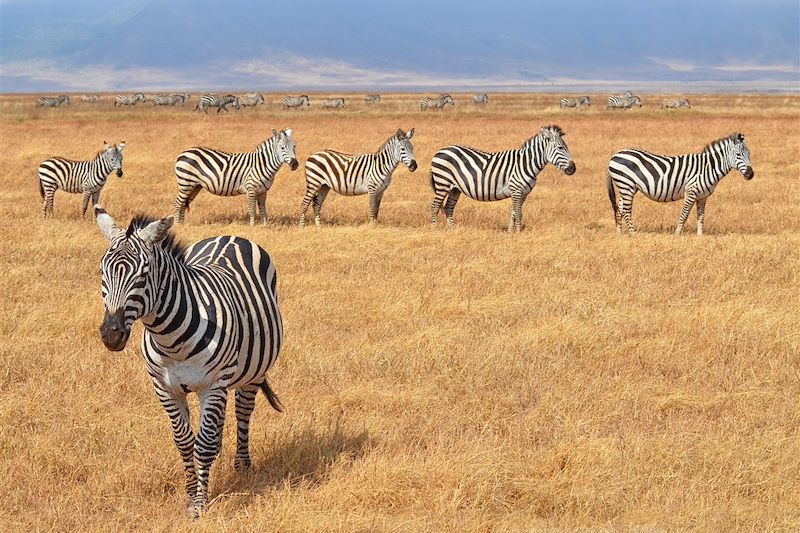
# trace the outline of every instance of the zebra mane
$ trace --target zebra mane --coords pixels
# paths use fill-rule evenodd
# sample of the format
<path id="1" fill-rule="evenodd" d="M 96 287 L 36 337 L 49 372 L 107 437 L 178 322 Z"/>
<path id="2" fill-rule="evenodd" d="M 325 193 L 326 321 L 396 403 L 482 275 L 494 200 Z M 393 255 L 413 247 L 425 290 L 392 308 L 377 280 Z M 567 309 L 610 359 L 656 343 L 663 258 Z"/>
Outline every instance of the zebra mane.
<path id="1" fill-rule="evenodd" d="M 550 126 L 546 126 L 542 129 L 547 129 L 557 134 L 562 138 L 565 134 L 561 128 L 559 126 L 555 125 L 548 125 Z"/>
<path id="2" fill-rule="evenodd" d="M 381 144 L 381 145 L 375 152 L 375 154 L 378 154 L 384 151 L 387 147 L 393 140 L 397 138 L 396 133 L 391 135 Z"/>
<path id="3" fill-rule="evenodd" d="M 734 132 L 727 136 L 722 137 L 713 141 L 709 143 L 703 148 L 702 152 L 707 152 L 711 151 L 716 147 L 724 144 L 729 141 L 734 142 L 738 141 L 740 142 L 744 141 L 744 135 L 738 132 Z"/>
<path id="4" fill-rule="evenodd" d="M 159 242 L 160 247 L 179 262 L 185 262 L 185 253 L 187 246 L 178 241 L 174 233 L 170 230 L 167 236 Z M 140 213 L 133 217 L 126 231 L 126 238 L 129 238 L 134 232 L 144 228 L 150 224 L 159 220 L 160 218 Z"/>

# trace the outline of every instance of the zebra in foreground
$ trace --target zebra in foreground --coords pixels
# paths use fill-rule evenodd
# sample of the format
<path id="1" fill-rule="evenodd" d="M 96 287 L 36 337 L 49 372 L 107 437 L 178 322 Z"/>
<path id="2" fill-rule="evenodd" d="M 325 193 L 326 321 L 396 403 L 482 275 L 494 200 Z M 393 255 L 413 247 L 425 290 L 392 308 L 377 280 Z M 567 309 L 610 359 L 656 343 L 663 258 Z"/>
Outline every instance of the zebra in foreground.
<path id="1" fill-rule="evenodd" d="M 437 224 L 439 211 L 444 210 L 448 227 L 454 226 L 453 214 L 455 206 L 462 193 L 477 201 L 493 201 L 512 198 L 512 210 L 508 232 L 521 230 L 523 204 L 536 184 L 537 176 L 547 163 L 551 163 L 567 175 L 575 174 L 576 166 L 563 139 L 564 133 L 557 125 L 542 127 L 538 134 L 524 141 L 520 148 L 491 153 L 463 146 L 454 145 L 443 148 L 434 155 L 431 164 L 430 184 L 435 195 L 431 205 L 432 223 Z"/>
<path id="2" fill-rule="evenodd" d="M 611 95 L 608 96 L 607 109 L 621 109 L 628 110 L 634 105 L 641 107 L 642 105 L 640 97 L 635 95 L 627 96 L 617 96 Z"/>
<path id="3" fill-rule="evenodd" d="M 45 219 L 48 214 L 52 215 L 54 194 L 59 189 L 69 193 L 78 193 L 83 194 L 82 213 L 84 217 L 90 198 L 93 203 L 97 203 L 101 191 L 109 174 L 115 170 L 118 177 L 123 175 L 122 166 L 123 152 L 126 143 L 122 141 L 118 147 L 105 144 L 92 160 L 75 161 L 60 157 L 53 157 L 42 162 L 38 168 L 39 189 L 42 202 L 42 215 Z"/>
<path id="4" fill-rule="evenodd" d="M 185 211 L 200 191 L 204 188 L 212 194 L 220 196 L 233 196 L 245 194 L 248 200 L 249 222 L 251 226 L 255 224 L 256 204 L 258 204 L 261 223 L 266 224 L 265 198 L 267 192 L 271 187 L 276 173 L 282 164 L 286 163 L 292 171 L 298 167 L 291 129 L 277 131 L 273 129 L 273 135 L 258 145 L 253 152 L 231 153 L 204 147 L 192 148 L 181 153 L 176 160 L 175 169 L 177 178 L 178 192 L 175 204 L 175 216 L 178 223 L 183 223 Z"/>
<path id="5" fill-rule="evenodd" d="M 238 98 L 235 96 L 230 94 L 223 96 L 216 94 L 205 94 L 200 99 L 195 107 L 195 111 L 203 111 L 207 115 L 209 107 L 217 107 L 217 113 L 223 110 L 228 112 L 227 106 L 230 105 L 236 110 L 240 109 L 240 104 Z"/>
<path id="6" fill-rule="evenodd" d="M 239 98 L 239 102 L 240 106 L 247 107 L 255 107 L 259 105 L 264 105 L 265 100 L 262 94 L 252 93 L 248 93 L 243 96 Z"/>
<path id="7" fill-rule="evenodd" d="M 364 96 L 364 100 L 366 104 L 369 104 L 380 103 L 382 97 L 378 94 L 368 94 Z"/>
<path id="8" fill-rule="evenodd" d="M 579 110 L 582 106 L 590 106 L 590 96 L 581 96 L 574 98 L 560 98 L 560 108 L 575 108 Z"/>
<path id="9" fill-rule="evenodd" d="M 618 234 L 622 232 L 621 219 L 625 222 L 630 235 L 636 234 L 631 215 L 633 197 L 639 190 L 648 198 L 660 202 L 668 202 L 685 199 L 675 232 L 676 236 L 680 234 L 692 208 L 696 203 L 697 225 L 697 234 L 702 235 L 706 200 L 714 191 L 720 180 L 735 168 L 747 180 L 751 180 L 755 173 L 750 165 L 750 152 L 741 133 L 734 133 L 709 143 L 701 152 L 676 156 L 662 156 L 635 149 L 623 149 L 611 157 L 608 167 L 607 188 Z"/>
<path id="10" fill-rule="evenodd" d="M 86 94 L 80 96 L 81 103 L 86 104 L 95 104 L 100 102 L 100 99 L 99 95 L 84 95 Z"/>
<path id="11" fill-rule="evenodd" d="M 135 106 L 139 102 L 145 102 L 145 95 L 140 92 L 130 95 L 118 95 L 115 97 L 114 106 Z"/>
<path id="12" fill-rule="evenodd" d="M 484 93 L 482 94 L 478 94 L 473 96 L 472 99 L 474 104 L 488 104 L 489 100 L 489 98 L 488 94 Z"/>
<path id="13" fill-rule="evenodd" d="M 59 107 L 62 105 L 70 105 L 70 100 L 69 96 L 65 95 L 61 95 L 57 97 L 38 97 L 36 107 Z"/>
<path id="14" fill-rule="evenodd" d="M 99 331 L 102 342 L 111 351 L 122 351 L 126 345 L 133 323 L 140 319 L 144 326 L 141 347 L 144 363 L 159 401 L 170 418 L 174 442 L 181 456 L 185 472 L 188 515 L 198 519 L 207 505 L 210 470 L 221 448 L 228 391 L 235 389 L 236 438 L 237 442 L 234 466 L 240 471 L 250 469 L 249 438 L 250 421 L 258 392 L 262 391 L 272 408 L 282 411 L 281 403 L 267 381 L 267 373 L 279 355 L 283 337 L 283 327 L 276 294 L 277 279 L 275 266 L 267 253 L 255 243 L 240 237 L 226 236 L 205 239 L 188 246 L 179 245 L 170 231 L 174 218 L 155 219 L 140 215 L 135 216 L 127 229 L 118 228 L 112 217 L 95 204 L 96 223 L 109 244 L 100 264 L 104 316 Z M 199 396 L 198 434 L 192 431 L 187 395 L 191 392 Z"/>
<path id="15" fill-rule="evenodd" d="M 689 100 L 684 98 L 685 99 L 670 100 L 672 99 L 663 99 L 662 104 L 662 109 L 667 108 L 691 108 L 691 104 L 690 104 Z"/>
<path id="16" fill-rule="evenodd" d="M 420 110 L 424 111 L 428 109 L 441 110 L 443 109 L 445 105 L 449 104 L 454 106 L 454 101 L 449 94 L 445 94 L 435 98 L 422 98 L 420 105 Z"/>
<path id="17" fill-rule="evenodd" d="M 343 109 L 345 106 L 345 99 L 341 97 L 333 99 L 326 99 L 322 101 L 322 107 L 328 109 Z"/>
<path id="18" fill-rule="evenodd" d="M 309 97 L 306 95 L 301 95 L 299 96 L 285 96 L 282 101 L 283 103 L 283 109 L 288 109 L 290 108 L 295 109 L 310 105 Z"/>
<path id="19" fill-rule="evenodd" d="M 349 196 L 369 194 L 369 216 L 371 225 L 377 223 L 378 212 L 383 195 L 391 181 L 392 174 L 401 161 L 412 172 L 416 171 L 417 165 L 410 140 L 415 132 L 413 128 L 406 133 L 400 129 L 386 140 L 374 154 L 351 155 L 329 150 L 320 151 L 309 155 L 305 165 L 306 191 L 300 207 L 300 225 L 304 226 L 309 204 L 313 202 L 314 217 L 316 226 L 320 227 L 320 211 L 330 189 L 342 195 Z"/>

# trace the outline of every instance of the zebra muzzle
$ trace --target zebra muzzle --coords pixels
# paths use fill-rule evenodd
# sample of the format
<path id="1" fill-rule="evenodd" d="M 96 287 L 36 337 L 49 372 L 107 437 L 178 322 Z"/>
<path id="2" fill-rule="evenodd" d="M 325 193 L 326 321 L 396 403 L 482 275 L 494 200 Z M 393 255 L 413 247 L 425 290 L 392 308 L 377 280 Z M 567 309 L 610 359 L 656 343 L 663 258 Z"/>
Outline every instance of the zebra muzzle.
<path id="1" fill-rule="evenodd" d="M 106 310 L 104 314 L 104 318 L 99 330 L 101 339 L 106 348 L 112 351 L 120 351 L 125 348 L 130 332 L 125 323 L 124 309 L 120 309 L 111 314 Z"/>
<path id="2" fill-rule="evenodd" d="M 417 168 L 417 162 L 414 160 L 412 160 L 408 166 L 408 168 L 410 172 L 414 172 Z"/>
<path id="3" fill-rule="evenodd" d="M 294 158 L 292 158 L 289 163 L 289 168 L 293 171 L 297 169 L 299 165 L 298 161 Z"/>
<path id="4" fill-rule="evenodd" d="M 745 180 L 749 180 L 753 178 L 754 176 L 754 172 L 751 166 L 748 166 L 743 176 Z"/>
<path id="5" fill-rule="evenodd" d="M 123 176 L 123 172 L 121 168 L 118 168 L 116 172 L 117 177 L 121 177 Z"/>
<path id="6" fill-rule="evenodd" d="M 574 174 L 576 170 L 576 166 L 574 162 L 575 161 L 570 161 L 568 166 L 567 167 L 563 172 L 567 175 L 572 175 Z"/>

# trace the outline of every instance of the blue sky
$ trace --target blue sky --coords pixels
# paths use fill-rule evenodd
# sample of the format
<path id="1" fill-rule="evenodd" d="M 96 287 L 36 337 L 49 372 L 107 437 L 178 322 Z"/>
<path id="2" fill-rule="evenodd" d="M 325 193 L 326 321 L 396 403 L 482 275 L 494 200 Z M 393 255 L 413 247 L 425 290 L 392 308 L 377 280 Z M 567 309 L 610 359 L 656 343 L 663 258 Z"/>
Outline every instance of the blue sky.
<path id="1" fill-rule="evenodd" d="M 610 89 L 623 85 L 630 88 L 686 88 L 712 86 L 734 90 L 800 90 L 800 2 L 796 0 L 682 0 L 535 2 L 520 0 L 481 1 L 329 2 L 314 0 L 292 3 L 265 2 L 192 0 L 111 2 L 91 0 L 0 0 L 0 91 L 214 90 L 219 89 L 301 90 L 545 90 L 549 88 Z"/>

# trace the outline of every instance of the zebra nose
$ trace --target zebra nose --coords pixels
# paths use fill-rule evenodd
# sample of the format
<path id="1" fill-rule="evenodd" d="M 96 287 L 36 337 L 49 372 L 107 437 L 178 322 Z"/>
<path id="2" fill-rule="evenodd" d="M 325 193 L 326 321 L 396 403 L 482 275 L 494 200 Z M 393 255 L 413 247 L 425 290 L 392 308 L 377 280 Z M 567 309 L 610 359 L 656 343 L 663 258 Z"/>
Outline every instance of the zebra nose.
<path id="1" fill-rule="evenodd" d="M 122 168 L 118 168 L 116 172 L 117 177 L 122 177 L 123 175 L 123 173 Z"/>
<path id="2" fill-rule="evenodd" d="M 113 313 L 105 312 L 103 321 L 99 329 L 101 339 L 104 345 L 111 351 L 121 351 L 126 345 L 130 332 L 125 326 L 124 312 L 121 308 Z"/>
<path id="3" fill-rule="evenodd" d="M 748 166 L 743 176 L 747 180 L 751 180 L 754 176 L 754 172 L 751 166 Z"/>
<path id="4" fill-rule="evenodd" d="M 574 162 L 575 161 L 570 161 L 568 166 L 567 167 L 564 172 L 567 175 L 572 175 L 574 174 L 576 170 L 576 166 Z"/>
<path id="5" fill-rule="evenodd" d="M 409 165 L 408 167 L 410 171 L 410 172 L 414 172 L 417 168 L 417 162 L 414 160 L 412 160 Z"/>
<path id="6" fill-rule="evenodd" d="M 294 158 L 293 157 L 289 163 L 289 166 L 292 171 L 293 171 L 297 169 L 299 165 L 298 161 Z"/>

